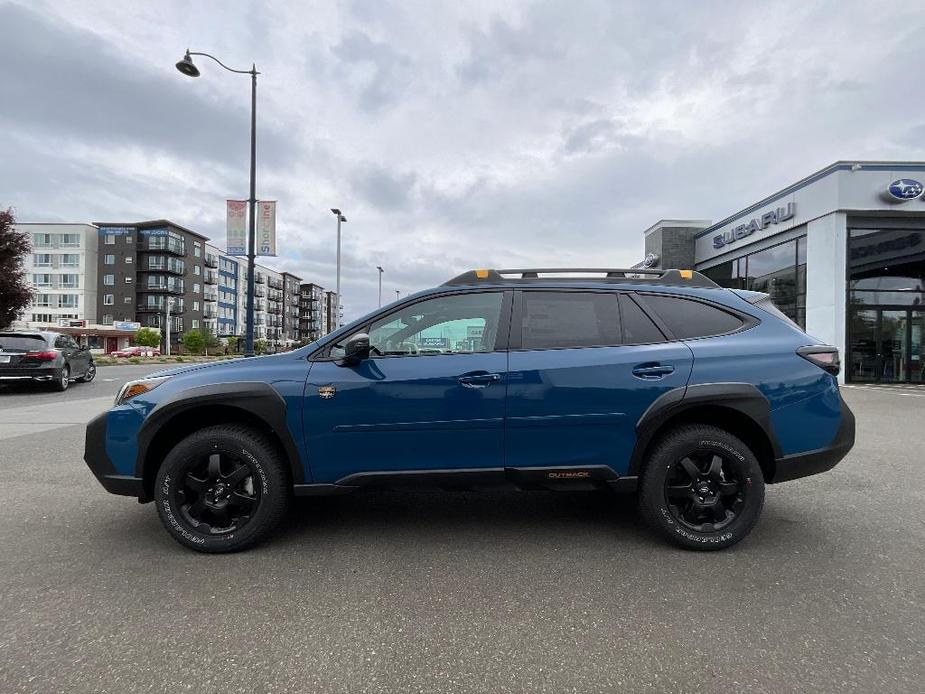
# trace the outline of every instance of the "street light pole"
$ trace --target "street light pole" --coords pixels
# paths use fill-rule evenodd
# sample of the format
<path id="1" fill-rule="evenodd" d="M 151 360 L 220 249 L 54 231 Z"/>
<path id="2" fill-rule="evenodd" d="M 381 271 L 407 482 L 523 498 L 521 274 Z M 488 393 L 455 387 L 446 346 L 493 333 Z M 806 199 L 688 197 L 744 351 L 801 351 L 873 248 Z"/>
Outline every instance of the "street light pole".
<path id="1" fill-rule="evenodd" d="M 383 269 L 381 266 L 377 266 L 378 273 L 378 304 L 381 309 L 382 303 L 382 279 Z"/>
<path id="2" fill-rule="evenodd" d="M 396 298 L 397 301 L 400 297 L 400 292 L 399 290 L 395 290 Z"/>
<path id="3" fill-rule="evenodd" d="M 252 91 L 250 181 L 248 244 L 248 269 L 245 346 L 244 353 L 246 357 L 254 357 L 254 320 L 256 235 L 255 231 L 256 217 L 256 91 L 258 72 L 254 63 L 251 70 L 240 70 L 232 69 L 210 54 L 187 50 L 183 58 L 175 66 L 185 76 L 196 77 L 200 76 L 200 72 L 190 57 L 196 55 L 208 57 L 227 71 L 239 74 L 250 74 L 252 79 Z"/>
<path id="4" fill-rule="evenodd" d="M 336 264 L 336 294 L 335 317 L 335 329 L 341 328 L 341 307 L 342 303 L 341 298 L 341 222 L 345 223 L 348 221 L 339 208 L 331 208 L 331 212 L 334 213 L 337 219 L 337 241 Z"/>

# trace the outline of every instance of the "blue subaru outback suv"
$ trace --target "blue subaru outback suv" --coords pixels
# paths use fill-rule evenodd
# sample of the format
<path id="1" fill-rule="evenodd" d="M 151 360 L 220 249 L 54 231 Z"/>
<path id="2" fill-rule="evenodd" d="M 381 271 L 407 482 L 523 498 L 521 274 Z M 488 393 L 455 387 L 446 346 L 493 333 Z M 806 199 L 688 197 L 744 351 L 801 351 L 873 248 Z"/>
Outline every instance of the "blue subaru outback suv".
<path id="1" fill-rule="evenodd" d="M 85 460 L 107 491 L 154 502 L 165 528 L 180 544 L 204 552 L 237 551 L 266 537 L 283 518 L 292 496 L 333 495 L 369 488 L 424 487 L 451 489 L 506 487 L 519 489 L 636 491 L 642 516 L 663 536 L 688 549 L 721 549 L 748 535 L 762 511 L 765 486 L 829 470 L 846 455 L 854 443 L 854 417 L 838 392 L 838 351 L 811 338 L 776 309 L 766 294 L 723 288 L 690 270 L 534 270 L 475 270 L 376 311 L 308 346 L 283 354 L 167 370 L 124 385 L 113 408 L 88 423 Z"/>

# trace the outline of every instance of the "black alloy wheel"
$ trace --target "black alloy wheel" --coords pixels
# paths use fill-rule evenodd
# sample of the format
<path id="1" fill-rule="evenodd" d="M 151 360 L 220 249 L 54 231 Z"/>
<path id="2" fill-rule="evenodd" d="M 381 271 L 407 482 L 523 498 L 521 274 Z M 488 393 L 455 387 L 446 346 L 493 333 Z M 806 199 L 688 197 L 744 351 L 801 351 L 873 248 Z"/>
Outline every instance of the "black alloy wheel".
<path id="1" fill-rule="evenodd" d="M 239 551 L 266 538 L 285 516 L 292 491 L 289 464 L 278 447 L 267 434 L 239 424 L 209 426 L 194 432 L 179 441 L 167 455 L 157 471 L 153 489 L 155 505 L 166 530 L 180 544 L 200 552 L 219 553 Z"/>
<path id="2" fill-rule="evenodd" d="M 191 460 L 176 489 L 177 504 L 185 520 L 200 533 L 218 535 L 234 532 L 244 527 L 251 519 L 260 501 L 260 487 L 254 483 L 255 471 L 249 462 L 226 451 L 217 450 L 204 458 Z"/>
<path id="3" fill-rule="evenodd" d="M 674 519 L 695 531 L 708 532 L 719 530 L 733 522 L 745 503 L 749 487 L 741 479 L 737 479 L 738 473 L 726 456 L 710 451 L 696 450 L 677 461 L 669 470 L 664 483 L 666 501 Z"/>
<path id="4" fill-rule="evenodd" d="M 665 432 L 655 443 L 641 472 L 639 483 L 639 508 L 647 523 L 673 543 L 688 549 L 715 550 L 731 546 L 747 536 L 758 521 L 764 502 L 764 475 L 754 452 L 737 436 L 716 426 L 704 424 L 686 424 Z"/>

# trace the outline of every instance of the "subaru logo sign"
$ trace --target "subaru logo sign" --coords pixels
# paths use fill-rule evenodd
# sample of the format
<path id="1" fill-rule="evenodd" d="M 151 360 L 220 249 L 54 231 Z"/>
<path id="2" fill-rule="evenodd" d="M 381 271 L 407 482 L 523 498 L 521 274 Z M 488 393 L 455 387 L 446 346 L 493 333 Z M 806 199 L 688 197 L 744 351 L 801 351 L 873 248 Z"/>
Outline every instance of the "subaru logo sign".
<path id="1" fill-rule="evenodd" d="M 913 179 L 904 178 L 893 181 L 889 185 L 887 191 L 889 196 L 898 201 L 906 201 L 913 200 L 920 197 L 925 191 L 925 186 L 920 182 Z"/>

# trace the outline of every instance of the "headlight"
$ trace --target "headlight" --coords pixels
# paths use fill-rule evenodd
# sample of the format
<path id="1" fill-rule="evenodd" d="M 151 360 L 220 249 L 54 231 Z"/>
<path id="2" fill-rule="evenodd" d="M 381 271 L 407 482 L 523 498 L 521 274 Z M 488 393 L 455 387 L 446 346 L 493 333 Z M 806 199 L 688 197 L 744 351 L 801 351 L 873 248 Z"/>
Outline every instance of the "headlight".
<path id="1" fill-rule="evenodd" d="M 150 391 L 158 386 L 167 380 L 169 376 L 148 378 L 131 381 L 124 384 L 116 397 L 115 404 L 117 406 L 137 396 Z"/>

